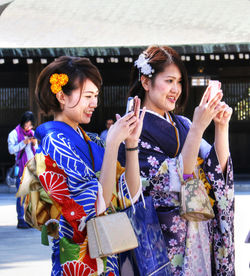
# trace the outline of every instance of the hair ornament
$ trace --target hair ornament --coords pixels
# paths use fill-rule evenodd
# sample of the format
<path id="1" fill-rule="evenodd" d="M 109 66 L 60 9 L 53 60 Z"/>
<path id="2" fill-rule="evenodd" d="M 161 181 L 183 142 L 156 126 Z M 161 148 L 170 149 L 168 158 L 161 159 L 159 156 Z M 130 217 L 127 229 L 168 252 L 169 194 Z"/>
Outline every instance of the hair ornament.
<path id="1" fill-rule="evenodd" d="M 138 68 L 139 72 L 140 73 L 149 77 L 152 77 L 152 75 L 154 72 L 154 70 L 149 63 L 149 58 L 146 58 L 146 57 L 145 53 L 141 53 L 138 58 L 135 62 L 134 65 Z"/>
<path id="2" fill-rule="evenodd" d="M 56 94 L 61 91 L 62 91 L 62 86 L 65 86 L 68 82 L 69 79 L 67 75 L 65 74 L 59 74 L 55 73 L 51 75 L 50 79 L 51 87 L 51 91 L 55 94 Z"/>

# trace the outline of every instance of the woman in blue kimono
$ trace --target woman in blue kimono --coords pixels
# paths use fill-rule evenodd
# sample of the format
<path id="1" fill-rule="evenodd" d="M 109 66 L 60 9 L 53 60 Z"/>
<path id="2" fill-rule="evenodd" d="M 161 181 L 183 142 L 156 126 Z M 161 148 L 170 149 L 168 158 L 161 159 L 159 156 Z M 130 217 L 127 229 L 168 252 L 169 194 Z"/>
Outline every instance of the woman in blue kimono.
<path id="1" fill-rule="evenodd" d="M 105 149 L 90 139 L 79 124 L 88 124 L 97 105 L 102 82 L 98 69 L 86 58 L 76 58 L 64 56 L 57 59 L 43 69 L 38 78 L 36 89 L 36 94 L 40 108 L 47 114 L 51 111 L 54 115 L 54 120 L 40 125 L 34 134 L 40 142 L 36 155 L 37 172 L 40 182 L 52 201 L 62 214 L 59 221 L 59 236 L 53 240 L 52 268 L 52 275 L 106 275 L 119 275 L 119 272 L 116 255 L 100 259 L 91 259 L 88 250 L 88 241 L 86 231 L 86 222 L 92 217 L 102 213 L 109 207 L 111 200 L 114 205 L 119 204 L 118 191 L 122 189 L 126 196 L 127 186 L 134 202 L 139 197 L 141 189 L 137 146 L 142 127 L 144 112 L 139 117 L 140 100 L 136 99 L 136 110 L 122 117 L 117 114 L 117 121 L 110 129 L 107 136 Z M 124 170 L 117 161 L 118 150 L 120 143 L 125 140 L 127 162 Z"/>
<path id="2" fill-rule="evenodd" d="M 152 196 L 165 238 L 173 275 L 234 275 L 234 230 L 233 226 L 234 212 L 234 196 L 232 163 L 229 152 L 228 131 L 232 110 L 228 105 L 221 101 L 222 97 L 222 91 L 217 89 L 215 97 L 211 95 L 211 85 L 206 89 L 199 106 L 195 109 L 192 122 L 184 116 L 176 115 L 176 111 L 183 109 L 188 97 L 188 83 L 187 74 L 179 55 L 171 48 L 164 46 L 150 46 L 142 53 L 136 61 L 132 73 L 129 95 L 133 96 L 138 95 L 142 102 L 142 106 L 147 108 L 144 120 L 143 127 L 139 142 L 139 158 L 141 175 L 147 179 L 143 194 Z M 193 177 L 193 173 L 202 180 L 208 192 L 215 215 L 213 219 L 201 222 L 191 222 L 180 217 L 179 212 L 180 200 L 179 195 L 181 183 L 177 170 L 177 165 L 181 168 L 185 178 Z M 215 126 L 215 134 L 214 143 L 211 147 L 202 137 L 205 130 L 213 119 Z M 119 159 L 122 164 L 126 160 L 123 144 L 119 151 Z"/>

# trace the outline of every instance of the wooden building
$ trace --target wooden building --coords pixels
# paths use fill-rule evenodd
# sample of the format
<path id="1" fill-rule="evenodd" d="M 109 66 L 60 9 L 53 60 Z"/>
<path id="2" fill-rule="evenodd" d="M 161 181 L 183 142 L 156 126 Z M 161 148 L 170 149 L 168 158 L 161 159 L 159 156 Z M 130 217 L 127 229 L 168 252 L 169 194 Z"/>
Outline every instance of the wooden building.
<path id="1" fill-rule="evenodd" d="M 250 131 L 250 0 L 241 0 L 230 3 L 225 0 L 186 1 L 178 0 L 135 1 L 115 0 L 104 1 L 100 0 L 91 1 L 83 0 L 75 0 L 69 1 L 63 0 L 45 1 L 26 0 L 6 1 L 0 0 L 0 149 L 1 153 L 0 160 L 2 179 L 5 170 L 13 161 L 7 150 L 7 135 L 18 123 L 22 113 L 27 110 L 32 110 L 36 115 L 39 123 L 49 119 L 40 113 L 35 101 L 34 93 L 36 78 L 43 67 L 60 55 L 83 56 L 89 57 L 94 64 L 99 68 L 103 77 L 104 83 L 100 99 L 100 105 L 97 109 L 90 125 L 86 127 L 89 131 L 100 132 L 104 127 L 105 120 L 115 114 L 124 112 L 128 87 L 130 70 L 139 53 L 151 44 L 170 45 L 179 52 L 188 70 L 190 82 L 190 98 L 185 114 L 192 119 L 193 110 L 198 103 L 209 79 L 217 79 L 221 81 L 224 94 L 224 99 L 234 110 L 230 126 L 230 145 L 236 173 L 250 173 L 250 163 L 247 158 L 250 151 L 249 141 Z M 205 133 L 205 137 L 212 143 L 213 129 L 212 124 Z"/>

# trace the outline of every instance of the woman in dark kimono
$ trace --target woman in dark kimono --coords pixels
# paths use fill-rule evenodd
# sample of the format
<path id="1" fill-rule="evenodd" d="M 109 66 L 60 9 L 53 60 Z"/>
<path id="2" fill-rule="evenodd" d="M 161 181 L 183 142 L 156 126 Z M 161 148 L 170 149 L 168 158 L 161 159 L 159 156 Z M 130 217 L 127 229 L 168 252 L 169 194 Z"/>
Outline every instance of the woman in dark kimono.
<path id="1" fill-rule="evenodd" d="M 152 195 L 165 238 L 173 275 L 234 275 L 234 231 L 233 227 L 234 211 L 234 196 L 232 164 L 229 152 L 228 131 L 232 110 L 228 105 L 221 101 L 223 95 L 221 90 L 217 89 L 216 96 L 211 96 L 211 86 L 208 87 L 203 96 L 200 105 L 195 109 L 192 123 L 186 117 L 175 115 L 172 111 L 183 108 L 188 98 L 188 83 L 186 70 L 179 56 L 173 49 L 166 47 L 151 46 L 142 53 L 137 60 L 133 69 L 130 90 L 130 96 L 138 95 L 142 101 L 142 105 L 147 108 L 144 120 L 143 128 L 139 143 L 139 158 L 141 175 L 147 179 L 143 188 L 145 195 Z M 201 222 L 190 222 L 180 217 L 179 212 L 180 200 L 179 195 L 181 183 L 176 169 L 178 163 L 185 178 L 193 177 L 193 173 L 202 180 L 208 192 L 215 215 L 213 219 Z M 211 147 L 202 137 L 205 130 L 213 119 L 215 126 L 215 136 L 214 143 Z M 125 159 L 124 144 L 119 149 L 119 158 L 122 164 Z"/>

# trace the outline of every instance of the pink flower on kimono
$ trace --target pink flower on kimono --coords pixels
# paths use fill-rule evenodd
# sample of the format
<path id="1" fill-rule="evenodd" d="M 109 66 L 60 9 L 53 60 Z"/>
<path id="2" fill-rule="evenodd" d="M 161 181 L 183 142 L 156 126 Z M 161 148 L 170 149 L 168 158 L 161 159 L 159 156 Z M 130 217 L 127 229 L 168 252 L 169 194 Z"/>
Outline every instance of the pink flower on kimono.
<path id="1" fill-rule="evenodd" d="M 174 216 L 172 220 L 174 224 L 175 223 L 179 223 L 180 221 L 180 217 L 178 216 Z"/>
<path id="2" fill-rule="evenodd" d="M 214 174 L 209 172 L 208 171 L 208 176 L 211 181 L 215 180 L 214 179 Z"/>
<path id="3" fill-rule="evenodd" d="M 179 253 L 184 254 L 185 249 L 184 249 L 183 245 L 182 247 L 180 247 Z"/>
<path id="4" fill-rule="evenodd" d="M 181 230 L 185 229 L 186 225 L 184 221 L 181 221 L 179 225 L 179 227 Z"/>
<path id="5" fill-rule="evenodd" d="M 171 239 L 169 242 L 170 247 L 171 246 L 173 246 L 177 245 L 177 241 L 175 239 Z"/>
<path id="6" fill-rule="evenodd" d="M 218 174 L 222 173 L 221 166 L 218 164 L 215 169 L 215 170 Z"/>
<path id="7" fill-rule="evenodd" d="M 149 172 L 149 176 L 151 176 L 151 177 L 155 175 L 157 172 L 157 170 L 153 168 L 154 169 L 150 169 Z"/>
<path id="8" fill-rule="evenodd" d="M 178 248 L 174 247 L 170 249 L 170 254 L 174 255 L 175 254 L 177 253 L 177 249 Z"/>
<path id="9" fill-rule="evenodd" d="M 142 148 L 150 149 L 151 147 L 151 145 L 149 143 L 145 142 L 142 141 L 141 144 Z"/>
<path id="10" fill-rule="evenodd" d="M 162 153 L 162 151 L 159 147 L 155 146 L 154 149 L 156 151 Z"/>
<path id="11" fill-rule="evenodd" d="M 167 230 L 167 225 L 165 224 L 161 224 L 161 228 L 164 230 Z"/>
<path id="12" fill-rule="evenodd" d="M 184 242 L 185 238 L 185 234 L 181 234 L 180 237 L 180 242 Z"/>
<path id="13" fill-rule="evenodd" d="M 150 155 L 147 159 L 149 164 L 153 167 L 158 167 L 156 166 L 160 163 L 159 162 L 155 157 L 151 156 Z"/>
<path id="14" fill-rule="evenodd" d="M 218 233 L 217 232 L 214 236 L 214 238 L 217 242 L 218 241 L 220 237 Z"/>
<path id="15" fill-rule="evenodd" d="M 229 179 L 232 180 L 233 180 L 233 172 L 231 170 L 229 174 Z"/>
<path id="16" fill-rule="evenodd" d="M 158 183 L 159 184 L 155 184 L 154 187 L 154 188 L 156 191 L 160 191 L 164 188 L 163 187 L 162 185 Z"/>
<path id="17" fill-rule="evenodd" d="M 216 183 L 218 187 L 218 188 L 222 188 L 224 184 L 224 181 L 221 179 L 219 179 Z"/>
<path id="18" fill-rule="evenodd" d="M 227 258 L 223 258 L 222 263 L 225 265 L 227 265 L 228 261 Z"/>
<path id="19" fill-rule="evenodd" d="M 173 233 L 177 233 L 178 232 L 178 228 L 177 225 L 173 224 L 175 225 L 172 225 L 170 229 Z"/>
<path id="20" fill-rule="evenodd" d="M 231 271 L 235 268 L 234 267 L 232 263 L 231 262 L 228 267 L 230 272 Z"/>

